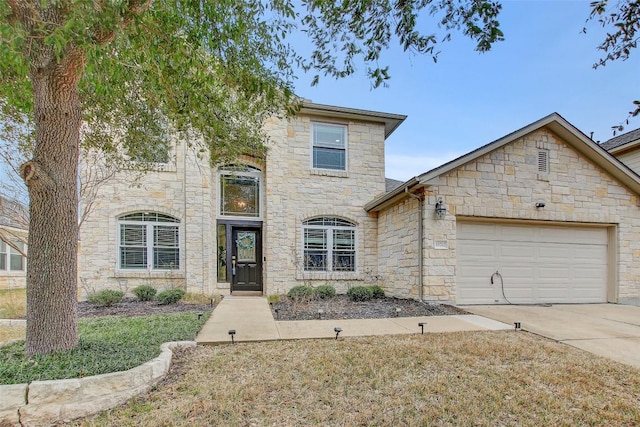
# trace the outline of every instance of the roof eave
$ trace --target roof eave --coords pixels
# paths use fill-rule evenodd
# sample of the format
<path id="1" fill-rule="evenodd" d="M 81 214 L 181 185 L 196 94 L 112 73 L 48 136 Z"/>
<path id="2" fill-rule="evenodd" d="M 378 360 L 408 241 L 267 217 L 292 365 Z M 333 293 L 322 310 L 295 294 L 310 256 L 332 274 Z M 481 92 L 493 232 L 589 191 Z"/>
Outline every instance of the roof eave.
<path id="1" fill-rule="evenodd" d="M 318 116 L 331 117 L 335 117 L 349 119 L 363 120 L 384 123 L 385 127 L 385 138 L 389 137 L 402 123 L 408 117 L 404 115 L 366 110 L 342 107 L 314 103 L 304 101 L 300 111 L 306 113 Z"/>
<path id="2" fill-rule="evenodd" d="M 425 186 L 419 182 L 416 177 L 413 177 L 390 192 L 386 193 L 370 202 L 365 205 L 365 210 L 368 212 L 378 212 L 387 208 L 408 197 L 408 193 L 412 190 Z"/>

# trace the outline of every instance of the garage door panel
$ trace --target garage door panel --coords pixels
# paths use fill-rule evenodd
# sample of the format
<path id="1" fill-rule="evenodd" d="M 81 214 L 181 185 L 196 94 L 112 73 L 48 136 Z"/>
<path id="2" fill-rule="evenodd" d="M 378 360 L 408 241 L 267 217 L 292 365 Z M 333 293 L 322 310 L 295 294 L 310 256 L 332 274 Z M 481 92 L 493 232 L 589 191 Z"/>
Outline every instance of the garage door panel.
<path id="1" fill-rule="evenodd" d="M 496 224 L 459 222 L 457 232 L 458 273 L 457 281 L 459 303 L 504 303 L 502 287 L 507 298 L 514 303 L 565 303 L 606 302 L 606 295 L 608 248 L 608 232 L 606 228 L 580 227 L 561 227 L 518 224 Z M 492 286 L 489 279 L 497 270 L 501 273 L 504 283 L 496 276 Z"/>
<path id="2" fill-rule="evenodd" d="M 498 253 L 502 259 L 511 259 L 520 260 L 525 257 L 531 257 L 535 255 L 535 248 L 532 247 L 523 243 L 519 244 L 510 244 L 498 244 L 498 251 L 493 251 L 494 253 Z"/>
<path id="3" fill-rule="evenodd" d="M 600 260 L 600 265 L 606 265 L 607 255 L 607 248 L 602 246 L 588 245 L 582 245 L 575 248 L 575 259 L 579 261 L 580 260 L 584 260 L 589 262 L 593 262 L 595 260 Z"/>
<path id="4" fill-rule="evenodd" d="M 456 248 L 457 252 L 460 256 L 467 256 L 474 259 L 479 260 L 484 258 L 488 259 L 492 259 L 497 256 L 496 251 L 497 250 L 496 246 L 489 246 L 480 242 L 474 241 L 470 241 L 468 245 L 461 247 Z"/>

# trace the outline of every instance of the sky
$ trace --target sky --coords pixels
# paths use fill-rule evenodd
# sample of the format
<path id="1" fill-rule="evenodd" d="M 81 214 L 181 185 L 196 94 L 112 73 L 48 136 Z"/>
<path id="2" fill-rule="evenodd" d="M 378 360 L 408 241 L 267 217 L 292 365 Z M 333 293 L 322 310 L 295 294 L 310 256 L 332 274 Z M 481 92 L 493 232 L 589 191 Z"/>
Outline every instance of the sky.
<path id="1" fill-rule="evenodd" d="M 554 112 L 558 113 L 588 136 L 593 132 L 593 140 L 604 142 L 613 136 L 612 126 L 624 123 L 633 107 L 632 101 L 640 98 L 640 52 L 634 52 L 628 61 L 617 61 L 594 70 L 591 66 L 603 55 L 596 49 L 606 35 L 597 22 L 586 22 L 590 12 L 589 1 L 577 0 L 504 0 L 499 20 L 506 41 L 497 43 L 489 53 L 480 54 L 474 50 L 475 44 L 460 33 L 454 33 L 452 41 L 440 45 L 440 54 L 436 64 L 430 57 L 411 55 L 398 48 L 385 52 L 381 61 L 389 65 L 391 77 L 388 88 L 372 89 L 363 67 L 355 76 L 339 80 L 324 77 L 316 87 L 310 87 L 311 76 L 301 76 L 296 84 L 297 94 L 318 103 L 408 115 L 405 121 L 386 141 L 386 177 L 404 181 L 506 135 Z M 625 124 L 624 132 L 640 128 L 640 116 Z M 587 33 L 581 31 L 586 25 Z"/>

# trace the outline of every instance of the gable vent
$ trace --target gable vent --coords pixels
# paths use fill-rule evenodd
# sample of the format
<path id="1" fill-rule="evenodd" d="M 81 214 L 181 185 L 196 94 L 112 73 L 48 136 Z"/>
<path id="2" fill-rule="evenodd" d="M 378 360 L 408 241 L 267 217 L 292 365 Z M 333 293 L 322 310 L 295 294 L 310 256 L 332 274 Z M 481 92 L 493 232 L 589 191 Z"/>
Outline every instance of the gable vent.
<path id="1" fill-rule="evenodd" d="M 549 171 L 549 154 L 548 150 L 544 149 L 539 149 L 538 152 L 538 172 L 541 173 L 548 173 Z"/>

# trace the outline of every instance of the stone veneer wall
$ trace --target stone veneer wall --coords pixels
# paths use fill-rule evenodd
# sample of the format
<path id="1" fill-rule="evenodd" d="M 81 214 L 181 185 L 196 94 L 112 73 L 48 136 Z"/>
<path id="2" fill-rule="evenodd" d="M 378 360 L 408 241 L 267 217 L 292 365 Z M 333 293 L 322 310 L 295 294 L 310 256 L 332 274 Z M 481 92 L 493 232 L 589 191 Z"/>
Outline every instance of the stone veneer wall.
<path id="1" fill-rule="evenodd" d="M 348 172 L 319 172 L 311 170 L 311 117 L 302 115 L 288 120 L 269 119 L 264 126 L 271 139 L 266 164 L 249 163 L 263 170 L 263 254 L 266 260 L 263 266 L 264 294 L 285 293 L 293 286 L 304 283 L 336 285 L 337 290 L 344 293 L 349 285 L 364 282 L 382 284 L 377 267 L 377 220 L 366 213 L 362 207 L 374 197 L 384 192 L 384 124 L 338 120 L 330 122 L 348 125 Z M 101 186 L 92 212 L 82 225 L 79 258 L 80 298 L 86 298 L 87 293 L 105 289 L 120 289 L 128 291 L 141 284 L 150 284 L 159 288 L 180 287 L 196 292 L 225 294 L 229 292 L 229 284 L 217 283 L 216 247 L 217 173 L 185 147 L 184 142 L 176 141 L 175 160 L 161 170 L 149 172 L 134 183 L 131 174 L 121 173 Z M 173 272 L 117 271 L 117 216 L 138 211 L 155 211 L 181 219 L 181 270 Z M 357 272 L 329 273 L 310 273 L 302 271 L 302 221 L 315 216 L 337 216 L 357 223 Z"/>
<path id="2" fill-rule="evenodd" d="M 418 237 L 419 203 L 414 199 L 407 199 L 381 212 L 378 217 L 378 233 L 379 245 L 378 249 L 379 259 L 378 263 L 379 273 L 385 277 L 384 286 L 385 292 L 388 296 L 417 299 L 419 294 L 419 256 L 420 258 Z"/>
<path id="3" fill-rule="evenodd" d="M 286 122 L 273 119 L 266 126 L 274 142 L 267 155 L 266 180 L 266 209 L 264 221 L 265 290 L 267 294 L 284 293 L 294 286 L 306 283 L 317 285 L 328 283 L 334 285 L 339 292 L 345 292 L 350 285 L 365 283 L 381 283 L 377 268 L 377 230 L 376 219 L 368 215 L 363 209 L 364 205 L 374 197 L 384 192 L 384 125 L 340 120 L 328 121 L 325 117 L 318 121 L 348 125 L 347 149 L 348 161 L 347 172 L 335 171 L 315 171 L 311 169 L 311 131 L 314 118 L 307 116 L 299 116 Z M 302 221 L 317 216 L 337 216 L 357 223 L 357 272 L 324 273 L 320 272 L 304 272 L 302 264 Z"/>
<path id="4" fill-rule="evenodd" d="M 607 225 L 616 224 L 617 244 L 617 265 L 613 265 L 618 275 L 618 302 L 640 304 L 640 286 L 637 279 L 640 275 L 640 212 L 637 196 L 577 152 L 553 133 L 545 129 L 541 129 L 441 176 L 438 184 L 428 188 L 425 204 L 425 254 L 424 299 L 456 302 L 456 222 L 458 217 L 549 221 L 553 223 L 575 222 Z M 380 214 L 380 254 L 397 239 L 395 231 L 403 221 L 402 214 L 396 206 Z M 550 171 L 545 175 L 538 175 L 537 154 L 539 148 L 549 149 Z M 446 219 L 434 219 L 433 212 L 437 197 L 442 197 L 448 210 Z M 395 284 L 386 283 L 392 289 L 401 288 L 403 279 L 399 279 Z M 404 293 L 413 297 L 415 293 L 411 282 Z M 545 209 L 535 209 L 536 201 L 545 201 Z M 446 249 L 436 249 L 436 241 L 446 242 Z"/>
<path id="5" fill-rule="evenodd" d="M 185 288 L 190 291 L 211 292 L 210 273 L 206 267 L 213 239 L 214 227 L 210 226 L 211 201 L 209 191 L 209 168 L 205 161 L 197 167 L 195 154 L 186 151 L 184 142 L 175 142 L 175 158 L 160 170 L 155 170 L 139 176 L 129 170 L 121 172 L 101 185 L 92 210 L 80 228 L 79 273 L 80 298 L 85 299 L 88 293 L 106 289 L 119 289 L 130 292 L 134 287 L 143 284 L 150 284 L 162 289 L 174 287 Z M 141 211 L 163 213 L 181 220 L 181 269 L 177 271 L 156 272 L 138 271 L 118 271 L 117 218 L 121 215 Z M 215 254 L 210 258 L 215 260 Z"/>

